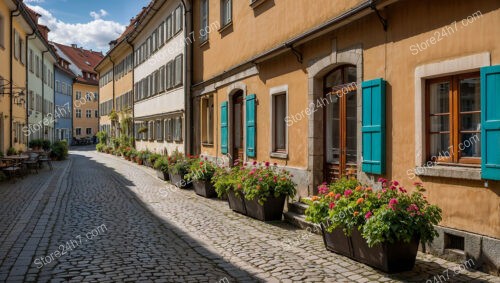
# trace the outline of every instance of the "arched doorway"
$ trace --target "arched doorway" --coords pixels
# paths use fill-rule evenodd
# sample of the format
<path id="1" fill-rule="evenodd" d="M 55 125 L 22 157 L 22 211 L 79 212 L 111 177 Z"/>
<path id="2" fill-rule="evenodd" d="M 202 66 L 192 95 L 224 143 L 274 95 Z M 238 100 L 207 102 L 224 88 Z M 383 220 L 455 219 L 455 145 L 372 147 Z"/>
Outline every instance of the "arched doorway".
<path id="1" fill-rule="evenodd" d="M 325 126 L 324 131 L 324 158 L 325 179 L 329 182 L 334 181 L 349 173 L 353 174 L 356 172 L 357 162 L 357 87 L 356 83 L 357 75 L 357 70 L 355 65 L 343 65 L 334 69 L 325 76 L 323 84 L 324 88 L 324 98 L 328 101 L 324 115 Z"/>

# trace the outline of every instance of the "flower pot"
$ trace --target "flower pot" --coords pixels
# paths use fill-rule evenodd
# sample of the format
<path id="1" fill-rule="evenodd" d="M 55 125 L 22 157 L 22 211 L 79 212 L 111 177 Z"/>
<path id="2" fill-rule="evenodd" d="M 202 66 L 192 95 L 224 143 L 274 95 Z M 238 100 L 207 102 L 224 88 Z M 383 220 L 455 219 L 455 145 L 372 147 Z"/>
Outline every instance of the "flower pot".
<path id="1" fill-rule="evenodd" d="M 161 180 L 168 181 L 169 179 L 169 174 L 164 172 L 160 170 L 156 170 L 157 177 L 161 179 Z"/>
<path id="2" fill-rule="evenodd" d="M 135 159 L 137 164 L 139 165 L 143 165 L 143 160 L 141 158 L 137 158 Z"/>
<path id="3" fill-rule="evenodd" d="M 210 181 L 200 180 L 195 180 L 197 181 L 193 181 L 193 186 L 196 194 L 207 198 L 211 198 L 216 197 L 217 194 Z"/>
<path id="4" fill-rule="evenodd" d="M 245 203 L 247 215 L 253 218 L 263 221 L 272 221 L 281 220 L 286 196 L 283 195 L 278 197 L 271 196 L 265 201 L 263 205 L 259 204 L 257 198 L 250 200 L 245 199 Z"/>
<path id="5" fill-rule="evenodd" d="M 246 207 L 245 206 L 245 202 L 243 198 L 243 196 L 237 196 L 233 190 L 229 190 L 227 193 L 227 195 L 229 206 L 233 211 L 246 215 L 247 215 Z"/>
<path id="6" fill-rule="evenodd" d="M 326 229 L 322 223 L 321 225 L 322 233 L 325 246 L 327 250 L 352 258 L 352 252 L 351 241 L 350 237 L 345 235 L 342 228 L 338 227 L 331 232 L 326 231 Z"/>
<path id="7" fill-rule="evenodd" d="M 184 180 L 184 175 L 182 174 L 178 174 L 170 173 L 170 179 L 171 183 L 178 187 L 182 189 L 187 189 L 191 187 L 191 182 L 186 182 L 188 181 Z"/>
<path id="8" fill-rule="evenodd" d="M 419 242 L 419 237 L 415 237 L 408 243 L 401 242 L 389 243 L 383 243 L 369 248 L 366 241 L 356 228 L 352 233 L 351 238 L 352 243 L 353 259 L 381 270 L 387 273 L 394 273 L 408 271 L 412 270 L 414 266 L 417 254 Z"/>

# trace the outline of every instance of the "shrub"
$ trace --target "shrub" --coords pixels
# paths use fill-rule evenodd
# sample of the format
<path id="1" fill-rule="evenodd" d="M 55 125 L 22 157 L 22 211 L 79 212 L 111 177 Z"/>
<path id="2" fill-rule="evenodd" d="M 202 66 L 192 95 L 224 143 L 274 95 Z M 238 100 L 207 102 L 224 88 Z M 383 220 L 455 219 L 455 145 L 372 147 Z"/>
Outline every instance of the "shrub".
<path id="1" fill-rule="evenodd" d="M 160 154 L 154 153 L 150 153 L 148 159 L 149 162 L 154 166 L 154 165 L 158 159 L 162 157 Z"/>
<path id="2" fill-rule="evenodd" d="M 28 145 L 31 148 L 38 148 L 42 147 L 42 140 L 40 139 L 34 139 L 30 141 Z"/>
<path id="3" fill-rule="evenodd" d="M 167 157 L 163 156 L 159 157 L 161 158 L 156 159 L 156 160 L 154 164 L 154 169 L 162 171 L 164 173 L 168 173 L 169 167 L 169 162 Z"/>
<path id="4" fill-rule="evenodd" d="M 216 165 L 212 162 L 207 159 L 208 158 L 201 159 L 197 158 L 199 159 L 193 159 L 186 175 L 184 176 L 185 180 L 190 181 L 211 181 L 216 169 Z"/>
<path id="5" fill-rule="evenodd" d="M 240 174 L 240 166 L 236 166 L 231 168 L 221 167 L 217 167 L 212 178 L 212 182 L 215 190 L 219 198 L 223 197 L 227 194 L 229 190 L 233 189 L 237 195 L 242 195 L 242 186 L 240 182 L 239 186 L 236 184 Z"/>
<path id="6" fill-rule="evenodd" d="M 68 155 L 68 146 L 66 141 L 64 140 L 62 141 L 58 141 L 53 143 L 51 147 L 52 150 L 51 155 L 58 160 L 64 160 Z"/>
<path id="7" fill-rule="evenodd" d="M 261 167 L 254 161 L 253 168 L 248 169 L 249 171 L 247 176 L 242 176 L 241 181 L 243 184 L 243 189 L 246 199 L 250 200 L 257 199 L 260 204 L 262 204 L 271 196 L 277 197 L 285 195 L 286 196 L 294 197 L 296 193 L 295 185 L 291 178 L 294 176 L 284 169 L 278 169 L 276 164 L 272 167 L 269 162 L 265 162 Z"/>
<path id="8" fill-rule="evenodd" d="M 13 147 L 9 147 L 11 148 L 8 148 L 7 152 L 7 156 L 16 155 L 17 153 L 17 152 Z"/>
<path id="9" fill-rule="evenodd" d="M 98 139 L 100 144 L 106 144 L 107 142 L 108 136 L 107 132 L 103 131 L 99 131 L 96 135 Z"/>
<path id="10" fill-rule="evenodd" d="M 41 147 L 44 149 L 42 150 L 48 151 L 51 147 L 51 142 L 48 140 L 42 140 L 41 143 Z"/>
<path id="11" fill-rule="evenodd" d="M 96 145 L 96 150 L 99 152 L 103 152 L 104 150 L 105 145 L 100 143 Z"/>

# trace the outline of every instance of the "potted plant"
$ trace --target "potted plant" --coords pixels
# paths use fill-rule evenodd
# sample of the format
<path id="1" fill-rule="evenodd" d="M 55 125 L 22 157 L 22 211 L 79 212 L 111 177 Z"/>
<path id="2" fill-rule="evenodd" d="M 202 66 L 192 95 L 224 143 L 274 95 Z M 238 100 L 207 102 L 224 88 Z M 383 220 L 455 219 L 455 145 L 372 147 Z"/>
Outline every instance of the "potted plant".
<path id="1" fill-rule="evenodd" d="M 136 156 L 138 155 L 138 151 L 132 148 L 129 152 L 129 155 L 128 155 L 130 159 L 132 162 L 136 162 Z"/>
<path id="2" fill-rule="evenodd" d="M 63 160 L 67 158 L 68 154 L 68 146 L 66 141 L 64 140 L 62 141 L 57 141 L 52 144 L 51 149 L 51 155 L 53 159 L 58 160 Z"/>
<path id="3" fill-rule="evenodd" d="M 34 139 L 29 142 L 29 147 L 33 149 L 31 150 L 38 151 L 41 149 L 42 145 L 42 141 L 39 139 Z"/>
<path id="4" fill-rule="evenodd" d="M 293 177 L 288 171 L 278 169 L 276 164 L 272 167 L 269 162 L 265 162 L 263 166 L 259 166 L 254 162 L 254 167 L 249 171 L 247 176 L 242 176 L 243 188 L 245 199 L 245 205 L 248 216 L 255 218 L 262 221 L 266 221 L 281 220 L 286 197 L 294 197 L 296 193 L 295 185 L 291 178 Z"/>
<path id="5" fill-rule="evenodd" d="M 142 156 L 141 154 L 142 160 L 142 164 L 148 167 L 153 167 L 153 164 L 150 163 L 149 157 L 150 157 L 152 153 L 147 149 L 144 151 L 142 151 Z"/>
<path id="6" fill-rule="evenodd" d="M 51 142 L 48 140 L 42 140 L 41 143 L 42 148 L 44 151 L 48 151 L 51 147 Z"/>
<path id="7" fill-rule="evenodd" d="M 183 189 L 187 189 L 187 188 L 191 187 L 191 182 L 186 182 L 184 178 L 184 177 L 188 172 L 189 169 L 191 165 L 191 161 L 190 157 L 183 157 L 179 158 L 176 158 L 176 162 L 172 165 L 170 167 L 170 181 L 176 186 Z"/>
<path id="8" fill-rule="evenodd" d="M 246 175 L 247 171 L 244 167 L 235 166 L 229 169 L 225 167 L 218 167 L 215 172 L 212 178 L 212 182 L 214 186 L 216 192 L 219 198 L 223 198 L 227 197 L 228 203 L 230 208 L 234 211 L 242 214 L 247 215 L 245 203 L 243 195 L 243 187 L 241 181 L 241 177 Z"/>
<path id="9" fill-rule="evenodd" d="M 14 149 L 16 148 L 10 147 L 9 147 L 7 151 L 7 156 L 10 156 L 18 154 L 16 153 L 18 152 Z"/>
<path id="10" fill-rule="evenodd" d="M 167 157 L 163 156 L 162 156 L 157 159 L 156 160 L 154 164 L 154 168 L 156 171 L 158 177 L 162 180 L 168 181 L 169 179 L 169 173 L 168 175 L 169 169 L 169 162 Z"/>
<path id="11" fill-rule="evenodd" d="M 143 158 L 145 157 L 143 157 L 146 153 L 146 151 L 142 150 L 138 152 L 137 153 L 135 156 L 135 162 L 139 165 L 143 165 L 143 160 L 144 160 Z"/>
<path id="12" fill-rule="evenodd" d="M 217 194 L 213 186 L 211 181 L 213 176 L 215 172 L 216 166 L 206 158 L 202 159 L 197 159 L 192 162 L 187 174 L 184 176 L 185 180 L 192 183 L 196 194 L 207 198 L 211 198 L 216 196 Z"/>
<path id="13" fill-rule="evenodd" d="M 437 225 L 441 219 L 441 210 L 437 206 L 429 204 L 423 195 L 424 189 L 420 183 L 416 183 L 416 188 L 410 195 L 397 181 L 389 182 L 381 178 L 382 187 L 381 191 L 374 191 L 371 187 L 357 186 L 354 190 L 346 189 L 343 193 L 331 191 L 327 188 L 320 190 L 320 195 L 312 198 L 312 206 L 316 207 L 307 210 L 308 219 L 316 221 L 322 217 L 311 217 L 313 211 L 318 212 L 318 207 L 328 203 L 328 215 L 322 224 L 326 245 L 328 235 L 341 229 L 346 237 L 351 249 L 343 254 L 353 259 L 389 273 L 407 271 L 413 268 L 417 253 L 419 240 L 423 243 L 430 242 L 437 234 L 433 225 Z"/>
<path id="14" fill-rule="evenodd" d="M 157 162 L 155 161 L 162 157 L 160 154 L 154 153 L 150 153 L 147 159 L 147 162 L 148 166 L 154 168 L 154 164 Z"/>

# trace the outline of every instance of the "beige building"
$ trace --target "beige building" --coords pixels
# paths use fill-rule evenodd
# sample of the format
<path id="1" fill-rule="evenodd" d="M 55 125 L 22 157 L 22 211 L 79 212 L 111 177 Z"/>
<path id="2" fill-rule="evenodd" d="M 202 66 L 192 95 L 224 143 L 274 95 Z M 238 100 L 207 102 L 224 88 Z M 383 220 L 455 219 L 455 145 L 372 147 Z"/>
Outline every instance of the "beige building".
<path id="1" fill-rule="evenodd" d="M 293 172 L 299 187 L 299 196 L 313 195 L 321 182 L 334 180 L 352 171 L 363 182 L 376 184 L 378 178 L 396 179 L 410 189 L 416 181 L 425 183 L 429 200 L 443 209 L 443 219 L 439 227 L 440 236 L 432 246 L 432 250 L 440 254 L 470 255 L 484 263 L 482 267 L 498 273 L 500 248 L 500 186 L 499 128 L 497 123 L 500 104 L 493 94 L 499 92 L 500 37 L 494 35 L 500 25 L 500 6 L 498 1 L 377 1 L 375 7 L 371 1 L 343 1 L 333 4 L 329 0 L 307 1 L 266 0 L 250 1 L 218 1 L 198 0 L 193 3 L 194 29 L 197 41 L 193 44 L 193 152 L 216 158 L 265 161 L 275 162 Z M 219 23 L 221 28 L 211 29 L 212 23 Z"/>

